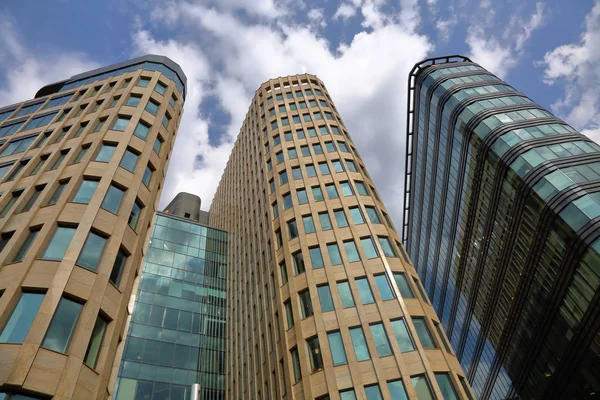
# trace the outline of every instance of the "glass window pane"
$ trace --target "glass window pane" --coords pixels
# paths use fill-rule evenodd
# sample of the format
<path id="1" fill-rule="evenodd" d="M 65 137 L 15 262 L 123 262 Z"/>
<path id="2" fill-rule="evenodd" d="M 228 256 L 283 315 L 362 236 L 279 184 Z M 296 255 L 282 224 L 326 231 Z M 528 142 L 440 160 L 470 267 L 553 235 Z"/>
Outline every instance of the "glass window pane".
<path id="1" fill-rule="evenodd" d="M 77 192 L 72 201 L 78 203 L 89 204 L 94 193 L 98 185 L 99 181 L 91 180 L 83 180 Z"/>
<path id="2" fill-rule="evenodd" d="M 302 379 L 301 372 L 300 362 L 299 360 L 297 348 L 295 348 L 291 350 L 291 352 L 292 362 L 294 374 L 294 379 L 296 383 Z"/>
<path id="3" fill-rule="evenodd" d="M 307 318 L 313 315 L 312 300 L 311 302 L 310 294 L 309 290 L 303 290 L 305 291 L 299 293 L 300 304 L 301 310 L 301 314 L 303 319 Z"/>
<path id="4" fill-rule="evenodd" d="M 126 129 L 131 117 L 119 116 L 115 122 L 112 128 L 114 130 L 123 131 Z"/>
<path id="5" fill-rule="evenodd" d="M 99 262 L 103 252 L 105 244 L 107 239 L 92 232 L 90 232 L 88 236 L 81 252 L 77 261 L 77 264 L 93 271 L 96 271 Z"/>
<path id="6" fill-rule="evenodd" d="M 350 390 L 346 390 L 339 392 L 340 398 L 340 400 L 355 400 L 357 399 L 355 393 L 353 389 L 348 389 Z"/>
<path id="7" fill-rule="evenodd" d="M 381 223 L 377 212 L 375 208 L 376 207 L 366 206 L 366 211 L 370 221 L 373 223 Z"/>
<path id="8" fill-rule="evenodd" d="M 341 254 L 340 253 L 338 245 L 336 243 L 332 243 L 327 245 L 330 261 L 332 265 L 338 265 L 342 264 Z"/>
<path id="9" fill-rule="evenodd" d="M 48 260 L 56 260 L 61 261 L 68 248 L 77 228 L 59 226 L 55 232 L 51 240 L 43 253 L 42 258 Z"/>
<path id="10" fill-rule="evenodd" d="M 328 184 L 324 187 L 326 187 L 326 191 L 329 199 L 335 199 L 339 197 L 336 189 L 334 184 Z"/>
<path id="11" fill-rule="evenodd" d="M 20 298 L 15 308 L 9 318 L 0 335 L 0 342 L 5 343 L 22 343 L 26 336 L 44 298 L 44 294 L 36 293 L 22 293 Z"/>
<path id="12" fill-rule="evenodd" d="M 104 334 L 107 326 L 107 322 L 99 315 L 96 320 L 84 359 L 85 364 L 94 369 L 96 366 L 102 343 Z"/>
<path id="13" fill-rule="evenodd" d="M 374 276 L 375 282 L 383 301 L 389 300 L 395 298 L 386 275 L 382 274 L 383 275 L 378 275 Z"/>
<path id="14" fill-rule="evenodd" d="M 343 282 L 338 282 L 337 285 L 338 290 L 341 300 L 343 308 L 345 308 L 354 307 L 355 305 L 353 298 L 353 296 L 351 290 L 347 281 L 341 281 Z"/>
<path id="15" fill-rule="evenodd" d="M 375 385 L 365 386 L 364 390 L 365 390 L 366 399 L 369 400 L 383 400 L 379 386 L 376 383 Z"/>
<path id="16" fill-rule="evenodd" d="M 311 263 L 314 269 L 322 268 L 324 267 L 324 263 L 322 257 L 320 249 L 320 247 L 311 247 L 313 248 L 309 248 L 309 252 L 311 260 Z"/>
<path id="17" fill-rule="evenodd" d="M 345 214 L 343 210 L 334 210 L 334 217 L 335 217 L 338 228 L 347 227 L 348 225 L 347 218 L 346 220 Z"/>
<path id="18" fill-rule="evenodd" d="M 106 210 L 116 214 L 118 213 L 118 210 L 124 195 L 125 191 L 115 186 L 111 185 L 106 195 L 101 207 Z"/>
<path id="19" fill-rule="evenodd" d="M 285 305 L 286 313 L 287 327 L 288 329 L 294 326 L 294 319 L 291 304 L 292 303 L 288 300 L 284 305 Z"/>
<path id="20" fill-rule="evenodd" d="M 397 257 L 397 256 L 393 248 L 389 239 L 389 238 L 380 236 L 379 238 L 378 236 L 378 240 L 385 256 L 390 257 Z"/>
<path id="21" fill-rule="evenodd" d="M 431 335 L 426 322 L 424 318 L 420 318 L 414 317 L 412 320 L 418 336 L 420 341 L 424 348 L 429 349 L 436 349 L 437 347 Z"/>
<path id="22" fill-rule="evenodd" d="M 123 157 L 120 164 L 121 167 L 131 172 L 133 172 L 137 163 L 138 155 L 137 155 L 128 149 L 123 156 Z"/>
<path id="23" fill-rule="evenodd" d="M 36 228 L 37 229 L 30 229 L 28 235 L 19 249 L 12 262 L 18 262 L 22 261 L 28 252 L 31 246 L 35 240 L 38 234 L 40 229 Z"/>
<path id="24" fill-rule="evenodd" d="M 329 333 L 327 334 L 333 362 L 334 366 L 346 364 L 347 362 L 345 351 L 340 332 L 338 331 Z"/>
<path id="25" fill-rule="evenodd" d="M 371 332 L 373 336 L 373 340 L 375 344 L 377 351 L 379 357 L 387 356 L 392 354 L 391 348 L 389 344 L 385 330 L 382 323 L 377 323 L 370 326 Z"/>
<path id="26" fill-rule="evenodd" d="M 334 310 L 334 306 L 331 294 L 329 287 L 329 285 L 323 285 L 317 287 L 318 294 L 322 312 L 325 312 Z"/>
<path id="27" fill-rule="evenodd" d="M 408 330 L 404 318 L 399 319 L 391 322 L 392 328 L 397 341 L 400 348 L 401 352 L 406 352 L 415 350 L 410 334 Z"/>
<path id="28" fill-rule="evenodd" d="M 415 297 L 413 292 L 404 273 L 400 273 L 394 272 L 393 275 L 396 283 L 403 298 L 413 298 Z"/>
<path id="29" fill-rule="evenodd" d="M 109 162 L 116 149 L 116 145 L 103 144 L 95 159 L 95 161 L 104 162 Z"/>
<path id="30" fill-rule="evenodd" d="M 411 377 L 411 381 L 417 395 L 418 400 L 434 400 L 433 396 L 425 375 L 419 375 Z"/>
<path id="31" fill-rule="evenodd" d="M 137 201 L 133 203 L 132 209 L 129 218 L 128 223 L 130 227 L 134 230 L 136 229 L 137 223 L 139 219 L 141 208 Z"/>
<path id="32" fill-rule="evenodd" d="M 63 298 L 62 298 L 54 315 L 42 344 L 43 347 L 65 354 L 75 329 L 76 325 L 82 306 L 82 304 Z"/>
<path id="33" fill-rule="evenodd" d="M 374 245 L 373 239 L 371 237 L 367 237 L 365 238 L 361 238 L 361 243 L 364 251 L 366 255 L 367 259 L 371 259 L 379 257 L 376 249 Z"/>
<path id="34" fill-rule="evenodd" d="M 318 337 L 314 337 L 307 340 L 307 343 L 309 352 L 309 356 L 312 372 L 313 373 L 323 370 L 323 365 L 321 352 Z"/>
<path id="35" fill-rule="evenodd" d="M 321 229 L 325 231 L 327 230 L 331 230 L 332 228 L 331 221 L 328 213 L 326 212 L 321 212 L 323 213 L 319 213 L 319 218 L 321 226 Z"/>
<path id="36" fill-rule="evenodd" d="M 459 400 L 455 390 L 448 373 L 435 373 L 435 378 L 437 382 L 441 392 L 444 400 Z"/>
<path id="37" fill-rule="evenodd" d="M 361 327 L 356 327 L 354 328 L 350 328 L 349 330 L 353 346 L 357 361 L 362 361 L 370 359 L 370 355 L 364 334 L 364 333 Z"/>
<path id="38" fill-rule="evenodd" d="M 367 278 L 359 278 L 355 280 L 357 281 L 356 282 L 362 304 L 367 304 L 374 303 L 374 299 L 368 282 Z"/>
<path id="39" fill-rule="evenodd" d="M 391 396 L 392 399 L 397 400 L 408 400 L 408 397 L 403 383 L 402 380 L 396 380 L 398 381 L 388 382 L 388 388 L 390 392 Z"/>
<path id="40" fill-rule="evenodd" d="M 357 225 L 359 224 L 363 224 L 365 221 L 363 217 L 362 213 L 358 207 L 351 207 L 349 210 L 353 224 Z"/>
<path id="41" fill-rule="evenodd" d="M 308 215 L 309 216 L 303 216 L 303 224 L 305 232 L 306 234 L 315 232 L 315 229 L 313 220 L 312 216 Z"/>
<path id="42" fill-rule="evenodd" d="M 356 245 L 353 240 L 349 240 L 351 241 L 345 241 L 344 244 L 344 248 L 347 256 L 349 260 L 349 262 L 353 262 L 361 260 L 360 259 L 360 258 Z"/>
<path id="43" fill-rule="evenodd" d="M 124 250 L 119 250 L 116 257 L 114 262 L 109 280 L 112 284 L 118 287 L 123 271 L 127 261 L 127 255 L 122 251 Z"/>
<path id="44" fill-rule="evenodd" d="M 143 140 L 146 140 L 150 127 L 144 123 L 143 122 L 139 122 L 136 127 L 133 134 Z"/>

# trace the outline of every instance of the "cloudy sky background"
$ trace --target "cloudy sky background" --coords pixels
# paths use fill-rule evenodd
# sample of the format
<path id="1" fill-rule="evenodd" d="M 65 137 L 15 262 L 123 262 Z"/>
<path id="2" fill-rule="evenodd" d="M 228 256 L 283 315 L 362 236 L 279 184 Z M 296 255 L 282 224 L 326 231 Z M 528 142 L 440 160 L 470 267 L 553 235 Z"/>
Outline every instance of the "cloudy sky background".
<path id="1" fill-rule="evenodd" d="M 185 110 L 161 202 L 162 207 L 180 190 L 200 195 L 207 210 L 255 90 L 269 78 L 305 72 L 317 75 L 324 81 L 362 157 L 397 225 L 401 222 L 404 173 L 407 75 L 414 64 L 424 58 L 450 54 L 465 54 L 589 136 L 600 142 L 600 0 L 504 0 L 500 1 L 448 0 L 172 0 L 117 0 L 95 1 L 65 0 L 3 0 L 0 11 L 0 106 L 32 98 L 38 89 L 48 83 L 68 78 L 76 73 L 148 53 L 164 54 L 180 64 L 188 77 L 188 93 Z"/>

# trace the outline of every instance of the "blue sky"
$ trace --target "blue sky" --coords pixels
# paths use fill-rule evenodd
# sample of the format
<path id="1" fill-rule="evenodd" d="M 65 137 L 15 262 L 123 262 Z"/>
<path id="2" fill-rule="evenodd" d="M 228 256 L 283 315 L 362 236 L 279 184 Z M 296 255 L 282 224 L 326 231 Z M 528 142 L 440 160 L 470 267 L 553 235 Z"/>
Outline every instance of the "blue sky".
<path id="1" fill-rule="evenodd" d="M 324 81 L 395 222 L 400 223 L 403 192 L 406 91 L 407 74 L 415 63 L 426 57 L 463 53 L 598 141 L 600 137 L 600 2 L 596 0 L 501 1 L 447 0 L 319 0 L 175 0 L 171 1 L 139 0 L 82 1 L 78 0 L 4 0 L 0 7 L 0 106 L 31 98 L 39 87 L 88 69 L 149 53 L 165 54 L 180 64 L 188 76 L 188 99 L 161 204 L 165 205 L 178 190 L 200 194 L 207 209 L 256 87 L 269 78 L 304 72 L 316 74 Z"/>

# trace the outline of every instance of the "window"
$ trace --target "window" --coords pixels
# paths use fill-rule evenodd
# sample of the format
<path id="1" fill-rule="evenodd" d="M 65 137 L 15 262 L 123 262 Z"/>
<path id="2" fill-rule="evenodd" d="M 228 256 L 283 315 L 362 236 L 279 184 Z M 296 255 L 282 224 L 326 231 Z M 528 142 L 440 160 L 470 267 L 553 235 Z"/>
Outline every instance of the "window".
<path id="1" fill-rule="evenodd" d="M 298 293 L 300 301 L 301 315 L 303 319 L 307 318 L 313 315 L 313 311 L 311 298 L 310 297 L 310 293 L 308 289 L 307 289 L 303 291 L 299 293 Z"/>
<path id="2" fill-rule="evenodd" d="M 394 279 L 403 298 L 413 298 L 415 297 L 413 292 L 404 273 L 393 272 Z"/>
<path id="3" fill-rule="evenodd" d="M 290 209 L 293 205 L 293 203 L 292 198 L 290 193 L 285 193 L 287 194 L 283 195 L 284 210 Z"/>
<path id="4" fill-rule="evenodd" d="M 441 392 L 444 400 L 458 400 L 458 397 L 451 381 L 449 373 L 435 373 L 435 378 L 437 382 Z"/>
<path id="5" fill-rule="evenodd" d="M 319 245 L 315 247 L 313 247 L 309 248 L 309 251 L 311 262 L 313 269 L 317 269 L 322 268 L 324 267 L 324 263 L 322 257 L 322 256 Z"/>
<path id="6" fill-rule="evenodd" d="M 272 178 L 269 182 L 270 187 L 270 191 L 272 194 L 275 190 L 275 184 L 273 179 Z"/>
<path id="7" fill-rule="evenodd" d="M 330 261 L 332 265 L 341 265 L 342 263 L 341 255 L 337 243 L 329 243 L 331 244 L 327 244 L 328 253 L 329 255 Z"/>
<path id="8" fill-rule="evenodd" d="M 364 388 L 365 392 L 366 400 L 383 400 L 380 389 L 378 384 L 374 384 L 374 385 L 365 386 Z"/>
<path id="9" fill-rule="evenodd" d="M 313 195 L 314 201 L 318 202 L 324 200 L 323 194 L 320 186 L 314 186 L 310 189 L 312 189 L 312 193 Z"/>
<path id="10" fill-rule="evenodd" d="M 94 129 L 94 133 L 97 132 L 99 132 L 103 127 L 107 119 L 107 117 L 103 117 L 105 118 L 100 118 Z M 123 122 L 126 124 L 128 121 L 128 120 Z"/>
<path id="11" fill-rule="evenodd" d="M 303 130 L 301 129 L 297 130 L 296 131 L 296 132 L 298 139 L 303 139 L 305 138 L 305 134 Z M 308 147 L 307 148 L 308 150 Z"/>
<path id="12" fill-rule="evenodd" d="M 13 262 L 21 262 L 25 257 L 31 247 L 37 236 L 41 228 L 42 227 L 36 227 L 34 228 L 30 228 L 27 236 L 21 245 L 21 246 L 12 261 Z"/>
<path id="13" fill-rule="evenodd" d="M 383 301 L 394 299 L 395 297 L 388 280 L 387 275 L 384 274 L 380 275 L 375 275 L 374 278 L 376 285 L 381 296 Z"/>
<path id="14" fill-rule="evenodd" d="M 289 236 L 291 240 L 298 237 L 298 231 L 297 224 L 295 219 L 294 219 L 287 222 Z"/>
<path id="15" fill-rule="evenodd" d="M 349 260 L 349 262 L 353 262 L 361 260 L 355 243 L 353 240 L 347 240 L 349 241 L 344 241 L 344 248 L 347 256 Z"/>
<path id="16" fill-rule="evenodd" d="M 282 185 L 288 183 L 288 178 L 287 173 L 286 171 L 281 171 L 279 174 L 279 178 L 281 186 Z"/>
<path id="17" fill-rule="evenodd" d="M 121 96 L 114 96 L 108 108 L 110 108 L 115 107 L 118 103 L 120 99 Z"/>
<path id="18" fill-rule="evenodd" d="M 40 156 L 40 159 L 34 168 L 31 172 L 30 176 L 36 175 L 42 168 L 47 160 L 49 156 L 48 154 Z"/>
<path id="19" fill-rule="evenodd" d="M 284 137 L 286 142 L 289 141 L 293 141 L 293 139 L 292 132 L 288 131 L 289 132 L 284 132 Z"/>
<path id="20" fill-rule="evenodd" d="M 362 327 L 358 326 L 349 329 L 350 336 L 356 357 L 357 361 L 362 361 L 370 359 L 370 355 Z"/>
<path id="21" fill-rule="evenodd" d="M 23 129 L 23 131 L 40 127 L 47 125 L 53 120 L 57 113 L 58 112 L 54 112 L 49 114 L 33 117 L 27 125 Z M 8 126 L 1 128 L 2 134 L 0 136 L 5 136 L 6 134 L 4 128 L 8 128 L 10 133 L 14 133 L 13 129 Z M 22 122 L 12 126 L 18 127 L 23 124 Z M 65 110 L 66 113 L 71 110 Z"/>
<path id="22" fill-rule="evenodd" d="M 272 130 L 276 130 L 277 128 L 277 122 L 276 120 L 271 123 L 271 128 Z"/>
<path id="23" fill-rule="evenodd" d="M 138 94 L 131 94 L 126 103 L 126 106 L 137 107 L 139 104 L 141 100 L 142 96 Z"/>
<path id="24" fill-rule="evenodd" d="M 338 228 L 348 227 L 348 224 L 344 211 L 341 209 L 337 210 L 334 210 L 334 217 L 335 217 Z"/>
<path id="25" fill-rule="evenodd" d="M 420 341 L 424 348 L 429 349 L 436 349 L 437 347 L 430 332 L 426 322 L 423 317 L 413 317 L 412 320 L 414 326 Z"/>
<path id="26" fill-rule="evenodd" d="M 272 206 L 274 218 L 278 217 L 279 214 L 278 211 L 277 203 L 275 202 Z"/>
<path id="27" fill-rule="evenodd" d="M 82 250 L 77 261 L 77 264 L 90 270 L 96 271 L 106 243 L 107 239 L 93 232 L 90 232 L 86 240 Z"/>
<path id="28" fill-rule="evenodd" d="M 301 146 L 301 152 L 302 156 L 307 157 L 309 157 L 311 155 L 310 152 L 309 147 L 305 145 Z"/>
<path id="29" fill-rule="evenodd" d="M 295 148 L 291 148 L 289 149 L 288 150 L 288 157 L 291 159 L 297 159 L 297 150 Z"/>
<path id="30" fill-rule="evenodd" d="M 321 310 L 324 312 L 330 311 L 334 310 L 334 306 L 331 294 L 329 287 L 329 285 L 322 285 L 317 287 L 317 289 L 321 306 Z"/>
<path id="31" fill-rule="evenodd" d="M 395 380 L 397 381 L 392 381 L 387 383 L 391 396 L 392 399 L 403 400 L 408 400 L 408 396 L 406 393 L 406 391 L 403 383 L 402 380 Z"/>
<path id="32" fill-rule="evenodd" d="M 82 304 L 70 300 L 63 297 L 60 301 L 51 322 L 45 337 L 42 343 L 42 347 L 62 353 L 66 353 L 69 344 L 75 329 L 80 312 L 82 308 Z"/>
<path id="33" fill-rule="evenodd" d="M 330 174 L 329 166 L 328 166 L 327 162 L 322 162 L 318 164 L 320 165 L 319 166 L 320 172 L 322 175 L 326 175 Z"/>
<path id="34" fill-rule="evenodd" d="M 74 161 L 74 164 L 80 163 L 83 159 L 87 153 L 89 149 L 90 145 L 85 145 L 87 146 L 82 146 Z"/>
<path id="35" fill-rule="evenodd" d="M 27 164 L 29 160 L 25 160 L 25 161 L 18 162 L 17 165 L 11 173 L 7 176 L 6 181 L 7 182 L 13 181 L 19 174 Z M 2 167 L 2 172 L 0 175 L 4 175 L 14 164 L 9 164 Z"/>
<path id="36" fill-rule="evenodd" d="M 411 381 L 415 390 L 418 400 L 434 400 L 429 384 L 425 375 L 411 376 Z"/>
<path id="37" fill-rule="evenodd" d="M 288 329 L 294 326 L 294 319 L 291 304 L 290 300 L 289 300 L 284 303 L 284 304 L 286 312 L 287 323 L 287 327 Z"/>
<path id="38" fill-rule="evenodd" d="M 344 172 L 343 164 L 339 161 L 341 160 L 334 160 L 333 162 L 332 160 L 333 170 L 337 173 Z"/>
<path id="39" fill-rule="evenodd" d="M 70 150 L 71 149 L 61 150 L 60 152 L 56 158 L 50 169 L 50 170 L 54 170 L 58 169 L 64 159 Z"/>
<path id="40" fill-rule="evenodd" d="M 32 324 L 36 316 L 40 306 L 44 298 L 44 294 L 38 293 L 22 293 L 18 302 L 15 308 L 12 312 L 0 335 L 0 343 L 22 343 L 27 335 Z"/>
<path id="41" fill-rule="evenodd" d="M 368 196 L 368 193 L 366 187 L 363 182 L 359 181 L 355 181 L 356 189 L 357 187 L 357 192 L 361 195 Z"/>
<path id="42" fill-rule="evenodd" d="M 311 127 L 307 129 L 309 137 L 316 137 L 317 135 L 315 129 Z"/>
<path id="43" fill-rule="evenodd" d="M 287 117 L 283 117 L 281 118 L 282 126 L 289 126 L 289 119 Z M 285 110 L 285 105 L 284 108 Z"/>
<path id="44" fill-rule="evenodd" d="M 127 149 L 120 163 L 120 166 L 125 169 L 133 173 L 134 170 L 138 159 L 138 154 L 135 153 L 129 149 Z"/>
<path id="45" fill-rule="evenodd" d="M 76 227 L 58 226 L 53 236 L 45 250 L 42 256 L 42 259 L 60 261 L 64 256 L 68 248 L 75 233 Z"/>
<path id="46" fill-rule="evenodd" d="M 131 117 L 127 116 L 118 116 L 118 117 L 114 124 L 113 125 L 112 130 L 120 131 L 124 131 L 127 127 L 130 121 Z"/>
<path id="47" fill-rule="evenodd" d="M 145 78 L 143 77 L 139 79 L 137 86 L 144 87 L 148 87 L 149 84 L 151 79 L 149 78 Z"/>
<path id="48" fill-rule="evenodd" d="M 393 331 L 401 352 L 407 352 L 415 350 L 414 344 L 412 340 L 411 336 L 407 328 L 404 318 L 401 318 L 390 322 L 393 330 Z"/>
<path id="49" fill-rule="evenodd" d="M 281 277 L 282 285 L 287 283 L 288 281 L 287 268 L 285 262 L 283 262 L 279 264 Z"/>
<path id="50" fill-rule="evenodd" d="M 323 154 L 323 152 L 322 148 L 320 144 L 314 144 L 313 146 L 313 150 L 315 154 Z M 310 133 L 310 129 L 312 129 L 311 127 L 309 130 Z"/>
<path id="51" fill-rule="evenodd" d="M 36 202 L 45 187 L 45 185 L 39 185 L 34 188 L 34 190 L 26 204 L 22 208 L 21 212 L 28 212 L 33 206 Z"/>
<path id="52" fill-rule="evenodd" d="M 298 203 L 300 204 L 304 204 L 308 203 L 308 199 L 307 197 L 306 190 L 304 189 L 298 189 L 297 191 Z"/>
<path id="53" fill-rule="evenodd" d="M 417 287 L 417 289 L 418 289 L 422 299 L 426 302 L 429 303 L 429 301 L 425 293 L 423 288 L 420 283 L 417 279 L 414 279 L 414 283 Z"/>
<path id="54" fill-rule="evenodd" d="M 103 144 L 100 150 L 96 156 L 95 161 L 102 162 L 109 162 L 116 149 L 117 146 L 112 144 L 105 144 L 107 143 Z"/>
<path id="55" fill-rule="evenodd" d="M 323 366 L 322 357 L 320 349 L 319 340 L 317 336 L 315 336 L 307 340 L 307 343 L 309 351 L 309 356 L 311 367 L 312 373 L 314 373 L 322 370 Z"/>
<path id="56" fill-rule="evenodd" d="M 350 184 L 346 181 L 344 182 L 340 182 L 340 186 L 344 197 L 352 196 L 353 194 L 352 188 L 351 188 Z"/>
<path id="57" fill-rule="evenodd" d="M 471 391 L 469 385 L 464 377 L 458 375 L 459 380 L 462 386 L 465 393 L 466 393 L 469 400 L 474 400 L 473 395 L 472 397 Z"/>
<path id="58" fill-rule="evenodd" d="M 332 357 L 333 364 L 334 366 L 346 364 L 347 362 L 344 346 L 341 336 L 340 331 L 332 332 L 327 334 Z"/>
<path id="59" fill-rule="evenodd" d="M 293 263 L 294 263 L 295 274 L 297 275 L 301 273 L 305 272 L 305 266 L 302 251 L 295 252 L 297 253 L 292 254 Z"/>
<path id="60" fill-rule="evenodd" d="M 32 136 L 26 138 L 14 140 L 8 143 L 7 147 L 6 147 L 0 153 L 0 157 L 6 156 L 23 152 L 27 150 L 32 143 L 36 140 L 37 136 Z"/>
<path id="61" fill-rule="evenodd" d="M 302 117 L 303 117 L 303 121 L 306 122 L 311 122 L 311 119 L 310 114 L 303 114 Z M 309 132 L 310 134 L 310 130 L 309 128 Z"/>
<path id="62" fill-rule="evenodd" d="M 385 331 L 384 327 L 382 323 L 377 323 L 370 325 L 370 327 L 373 338 L 374 343 L 377 350 L 378 356 L 381 357 L 387 356 L 393 354 Z"/>
<path id="63" fill-rule="evenodd" d="M 339 197 L 336 189 L 334 184 L 326 184 L 325 186 L 327 194 L 329 199 L 335 199 Z"/>
<path id="64" fill-rule="evenodd" d="M 98 185 L 99 181 L 94 180 L 90 180 L 84 179 L 81 184 L 79 188 L 72 201 L 78 203 L 89 204 L 90 201 Z"/>
<path id="65" fill-rule="evenodd" d="M 307 164 L 306 167 L 308 177 L 314 177 L 318 174 L 316 174 L 316 170 L 313 164 Z"/>
<path id="66" fill-rule="evenodd" d="M 88 122 L 84 122 L 80 124 L 77 130 L 74 134 L 73 137 L 76 138 L 80 137 L 87 126 L 88 124 Z"/>
<path id="67" fill-rule="evenodd" d="M 172 95 L 169 100 L 169 102 L 172 108 L 173 106 L 174 108 L 175 104 L 176 100 L 177 102 L 177 98 L 173 95 Z"/>
<path id="68" fill-rule="evenodd" d="M 142 179 L 142 182 L 148 187 L 150 186 L 151 178 L 152 180 L 153 171 L 150 166 L 151 165 L 147 165 L 144 172 Z"/>
<path id="69" fill-rule="evenodd" d="M 293 115 L 292 117 L 294 125 L 295 124 L 300 124 L 301 122 L 301 120 L 299 116 L 297 115 Z M 290 105 L 291 110 L 295 110 L 297 109 L 294 103 Z"/>
<path id="70" fill-rule="evenodd" d="M 84 363 L 90 367 L 90 368 L 95 369 L 97 362 L 106 328 L 108 324 L 102 316 L 98 315 L 98 316 L 94 325 L 92 333 L 86 352 L 84 359 Z"/>
<path id="71" fill-rule="evenodd" d="M 322 135 L 328 135 L 329 133 L 327 126 L 320 126 L 319 129 L 319 133 Z M 332 142 L 326 142 L 326 147 L 328 150 L 329 152 L 329 144 Z"/>
<path id="72" fill-rule="evenodd" d="M 154 91 L 162 95 L 164 95 L 166 90 L 166 86 L 160 82 L 156 82 L 158 83 L 155 85 Z"/>
<path id="73" fill-rule="evenodd" d="M 280 145 L 281 143 L 281 139 L 279 135 L 275 135 L 273 138 L 274 142 L 274 146 Z"/>
<path id="74" fill-rule="evenodd" d="M 134 230 L 136 229 L 137 223 L 138 222 L 142 207 L 139 203 L 137 199 L 136 200 L 133 205 L 132 208 L 128 221 L 128 225 Z"/>
<path id="75" fill-rule="evenodd" d="M 315 232 L 315 228 L 313 219 L 311 215 L 306 215 L 302 217 L 304 229 L 306 234 Z"/>
<path id="76" fill-rule="evenodd" d="M 109 280 L 114 286 L 118 287 L 124 269 L 127 261 L 128 255 L 123 249 L 119 249 L 112 268 Z"/>
<path id="77" fill-rule="evenodd" d="M 302 377 L 301 374 L 301 368 L 297 349 L 296 347 L 291 350 L 290 350 L 292 361 L 294 376 L 294 383 L 296 383 L 300 381 Z"/>
<path id="78" fill-rule="evenodd" d="M 353 389 L 349 389 L 347 390 L 341 391 L 339 392 L 340 398 L 340 400 L 356 400 L 356 396 L 354 391 Z"/>
<path id="79" fill-rule="evenodd" d="M 123 89 L 121 88 L 126 88 L 129 84 L 131 82 L 131 78 L 127 79 L 125 79 L 122 84 L 120 88 Z M 137 86 L 141 86 L 143 85 L 139 85 Z M 141 83 L 141 80 L 140 81 Z M 147 87 L 147 84 L 146 85 Z"/>
<path id="80" fill-rule="evenodd" d="M 108 190 L 101 207 L 106 210 L 115 214 L 117 214 L 120 205 L 126 191 L 114 185 L 111 185 Z"/>
<path id="81" fill-rule="evenodd" d="M 338 148 L 343 152 L 349 152 L 348 148 L 345 142 L 338 141 Z"/>
<path id="82" fill-rule="evenodd" d="M 153 115 L 156 115 L 158 111 L 160 105 L 156 102 L 153 100 L 149 100 L 145 108 L 146 111 Z"/>
<path id="83" fill-rule="evenodd" d="M 322 230 L 326 231 L 327 230 L 331 230 L 332 226 L 330 218 L 328 212 L 322 212 L 318 214 Z"/>
<path id="84" fill-rule="evenodd" d="M 141 121 L 140 121 L 134 130 L 134 135 L 138 137 L 143 140 L 146 140 L 150 127 L 150 126 L 145 123 Z"/>
<path id="85" fill-rule="evenodd" d="M 345 160 L 348 168 L 351 172 L 358 172 L 356 165 L 353 160 Z"/>
<path id="86" fill-rule="evenodd" d="M 372 223 L 375 223 L 380 224 L 381 222 L 379 218 L 378 214 L 375 207 L 371 206 L 365 206 L 366 211 L 369 219 Z M 380 242 L 381 244 L 381 239 Z"/>
<path id="87" fill-rule="evenodd" d="M 157 137 L 155 141 L 153 146 L 153 150 L 158 154 L 160 154 L 160 152 L 162 145 L 163 140 L 159 137 Z"/>
<path id="88" fill-rule="evenodd" d="M 12 232 L 5 232 L 0 235 L 0 253 L 2 252 L 10 240 L 13 236 L 14 235 L 14 231 L 10 231 Z M 0 295 L 1 297 L 1 293 L 0 291 Z"/>
<path id="89" fill-rule="evenodd" d="M 356 282 L 362 304 L 369 304 L 374 303 L 374 298 L 368 281 L 366 277 L 361 278 L 356 278 Z"/>
<path id="90" fill-rule="evenodd" d="M 368 259 L 378 258 L 378 253 L 376 249 L 372 238 L 370 237 L 364 237 L 366 238 L 361 238 L 361 244 L 367 258 Z"/>
<path id="91" fill-rule="evenodd" d="M 439 323 L 433 321 L 433 323 L 440 338 L 443 343 L 445 348 L 447 352 L 452 354 L 452 351 L 447 340 Z"/>
<path id="92" fill-rule="evenodd" d="M 11 197 L 0 212 L 0 218 L 5 217 L 16 202 L 21 195 L 23 191 L 24 190 L 18 190 L 20 191 L 16 191 L 12 192 Z"/>
<path id="93" fill-rule="evenodd" d="M 37 142 L 33 147 L 34 148 L 39 148 L 43 146 L 53 132 L 51 131 L 50 131 L 42 134 L 40 138 Z"/>
<path id="94" fill-rule="evenodd" d="M 365 223 L 365 221 L 361 211 L 359 207 L 350 207 L 349 210 L 352 221 L 355 225 L 361 224 Z"/>

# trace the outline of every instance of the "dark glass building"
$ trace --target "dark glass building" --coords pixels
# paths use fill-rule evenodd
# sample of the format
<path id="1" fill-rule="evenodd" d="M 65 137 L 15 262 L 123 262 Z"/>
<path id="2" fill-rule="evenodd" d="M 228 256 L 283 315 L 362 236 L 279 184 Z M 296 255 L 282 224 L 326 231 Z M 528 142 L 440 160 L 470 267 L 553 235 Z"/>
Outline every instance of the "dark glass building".
<path id="1" fill-rule="evenodd" d="M 181 211 L 181 216 L 168 213 L 169 207 L 162 213 L 157 213 L 139 282 L 137 294 L 117 379 L 116 400 L 164 399 L 185 400 L 190 398 L 192 387 L 196 383 L 200 385 L 199 400 L 225 400 L 226 264 L 227 232 L 197 224 L 198 214 L 179 204 L 174 209 Z M 190 207 L 198 212 L 200 203 L 196 196 L 186 195 L 197 199 L 197 207 Z M 182 216 L 195 214 L 195 220 Z"/>
<path id="2" fill-rule="evenodd" d="M 416 65 L 409 76 L 409 99 L 407 143 L 406 188 L 403 241 L 477 397 L 483 399 L 590 399 L 600 395 L 600 147 L 527 97 L 465 57 L 450 56 L 426 60 Z"/>

